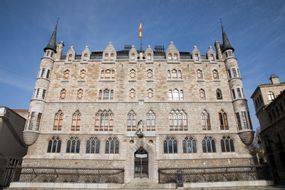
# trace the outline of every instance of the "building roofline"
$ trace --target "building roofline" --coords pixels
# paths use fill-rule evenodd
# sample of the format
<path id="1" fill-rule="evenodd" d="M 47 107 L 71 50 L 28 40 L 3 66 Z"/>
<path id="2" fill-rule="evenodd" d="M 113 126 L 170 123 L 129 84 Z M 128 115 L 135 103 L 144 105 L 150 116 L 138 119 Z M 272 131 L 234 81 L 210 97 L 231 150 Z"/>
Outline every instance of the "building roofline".
<path id="1" fill-rule="evenodd" d="M 262 84 L 258 85 L 256 89 L 254 91 L 251 96 L 251 100 L 255 94 L 256 93 L 258 89 L 265 87 L 278 86 L 285 86 L 285 82 L 282 82 L 278 84 Z"/>

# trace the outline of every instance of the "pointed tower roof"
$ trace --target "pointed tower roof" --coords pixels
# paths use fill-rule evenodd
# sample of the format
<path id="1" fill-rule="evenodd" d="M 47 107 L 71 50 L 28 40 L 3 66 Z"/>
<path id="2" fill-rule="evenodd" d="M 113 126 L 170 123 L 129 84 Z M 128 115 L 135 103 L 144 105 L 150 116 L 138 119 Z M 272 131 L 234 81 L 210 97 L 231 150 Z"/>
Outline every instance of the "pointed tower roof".
<path id="1" fill-rule="evenodd" d="M 230 50 L 234 51 L 234 49 L 231 44 L 229 40 L 225 31 L 224 30 L 223 24 L 221 22 L 222 36 L 223 43 L 222 46 L 222 52 L 227 51 L 225 50 L 232 49 Z"/>
<path id="2" fill-rule="evenodd" d="M 58 22 L 57 22 L 54 30 L 47 45 L 44 49 L 45 52 L 47 49 L 50 49 L 56 52 L 56 40 L 57 28 Z"/>

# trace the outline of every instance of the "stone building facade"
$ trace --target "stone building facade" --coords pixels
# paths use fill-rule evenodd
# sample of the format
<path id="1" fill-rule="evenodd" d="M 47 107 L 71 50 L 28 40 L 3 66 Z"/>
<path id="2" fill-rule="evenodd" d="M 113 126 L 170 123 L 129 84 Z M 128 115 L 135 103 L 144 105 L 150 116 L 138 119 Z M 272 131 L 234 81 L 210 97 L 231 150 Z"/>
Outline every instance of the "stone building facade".
<path id="1" fill-rule="evenodd" d="M 192 51 L 186 52 L 179 51 L 171 41 L 166 50 L 161 46 L 149 47 L 142 51 L 137 51 L 134 45 L 117 51 L 110 41 L 104 51 L 92 51 L 86 46 L 80 55 L 72 47 L 63 55 L 64 42 L 56 43 L 56 29 L 55 29 L 41 59 L 39 73 L 36 81 L 34 93 L 30 105 L 29 116 L 24 133 L 25 142 L 29 146 L 28 153 L 24 160 L 24 166 L 51 167 L 104 168 L 124 168 L 124 183 L 128 183 L 137 177 L 144 177 L 156 183 L 158 182 L 158 170 L 162 168 L 175 168 L 252 165 L 252 159 L 246 146 L 252 143 L 253 135 L 247 104 L 237 60 L 226 33 L 222 31 L 223 43 L 215 42 L 215 50 L 210 46 L 204 56 L 195 45 Z"/>
<path id="2" fill-rule="evenodd" d="M 273 74 L 270 77 L 271 84 L 260 84 L 256 89 L 251 97 L 253 99 L 257 116 L 259 120 L 261 129 L 260 133 L 260 137 L 265 149 L 266 156 L 272 170 L 273 176 L 276 182 L 279 182 L 280 180 L 285 181 L 285 142 L 282 134 L 285 133 L 284 125 L 285 127 L 285 83 L 280 81 L 277 75 Z"/>

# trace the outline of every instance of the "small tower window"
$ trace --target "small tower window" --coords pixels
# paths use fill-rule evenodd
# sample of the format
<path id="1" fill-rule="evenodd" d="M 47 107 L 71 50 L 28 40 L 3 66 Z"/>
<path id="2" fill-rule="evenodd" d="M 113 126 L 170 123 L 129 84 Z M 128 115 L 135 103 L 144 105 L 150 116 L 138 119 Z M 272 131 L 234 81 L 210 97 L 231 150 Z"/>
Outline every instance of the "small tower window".
<path id="1" fill-rule="evenodd" d="M 219 79 L 219 75 L 217 70 L 213 70 L 213 79 Z"/>
<path id="2" fill-rule="evenodd" d="M 222 92 L 220 89 L 217 89 L 216 92 L 216 97 L 218 100 L 222 100 L 223 99 Z"/>
<path id="3" fill-rule="evenodd" d="M 81 89 L 79 89 L 77 93 L 77 97 L 78 99 L 82 99 L 83 95 L 83 90 Z"/>
<path id="4" fill-rule="evenodd" d="M 203 75 L 202 70 L 198 69 L 197 72 L 197 78 L 201 80 L 203 79 Z"/>
<path id="5" fill-rule="evenodd" d="M 204 89 L 200 89 L 199 91 L 200 99 L 205 100 L 206 99 L 205 90 Z"/>
<path id="6" fill-rule="evenodd" d="M 148 89 L 147 92 L 147 96 L 150 100 L 153 96 L 153 90 L 152 89 Z"/>
<path id="7" fill-rule="evenodd" d="M 42 68 L 41 72 L 40 77 L 44 77 L 45 72 L 45 68 Z"/>
<path id="8" fill-rule="evenodd" d="M 132 88 L 129 92 L 129 96 L 131 99 L 135 98 L 136 94 L 135 95 L 135 90 L 133 89 Z"/>
<path id="9" fill-rule="evenodd" d="M 69 78 L 70 71 L 67 69 L 64 71 L 64 78 L 67 79 Z"/>
<path id="10" fill-rule="evenodd" d="M 46 91 L 47 90 L 43 89 L 42 94 L 42 99 L 45 99 Z"/>
<path id="11" fill-rule="evenodd" d="M 82 69 L 80 72 L 80 78 L 83 79 L 84 79 L 86 74 L 86 70 Z"/>
<path id="12" fill-rule="evenodd" d="M 64 89 L 63 88 L 60 92 L 60 99 L 65 99 L 66 95 L 66 90 Z"/>

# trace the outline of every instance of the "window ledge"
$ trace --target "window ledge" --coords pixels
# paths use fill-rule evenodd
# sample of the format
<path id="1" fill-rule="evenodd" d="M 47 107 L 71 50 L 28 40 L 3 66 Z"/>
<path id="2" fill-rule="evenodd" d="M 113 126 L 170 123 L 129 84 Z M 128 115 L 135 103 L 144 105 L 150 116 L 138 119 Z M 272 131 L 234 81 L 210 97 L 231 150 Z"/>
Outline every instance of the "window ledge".
<path id="1" fill-rule="evenodd" d="M 184 80 L 182 79 L 167 79 L 167 82 L 184 82 Z"/>
<path id="2" fill-rule="evenodd" d="M 115 79 L 100 79 L 99 82 L 115 82 Z"/>

